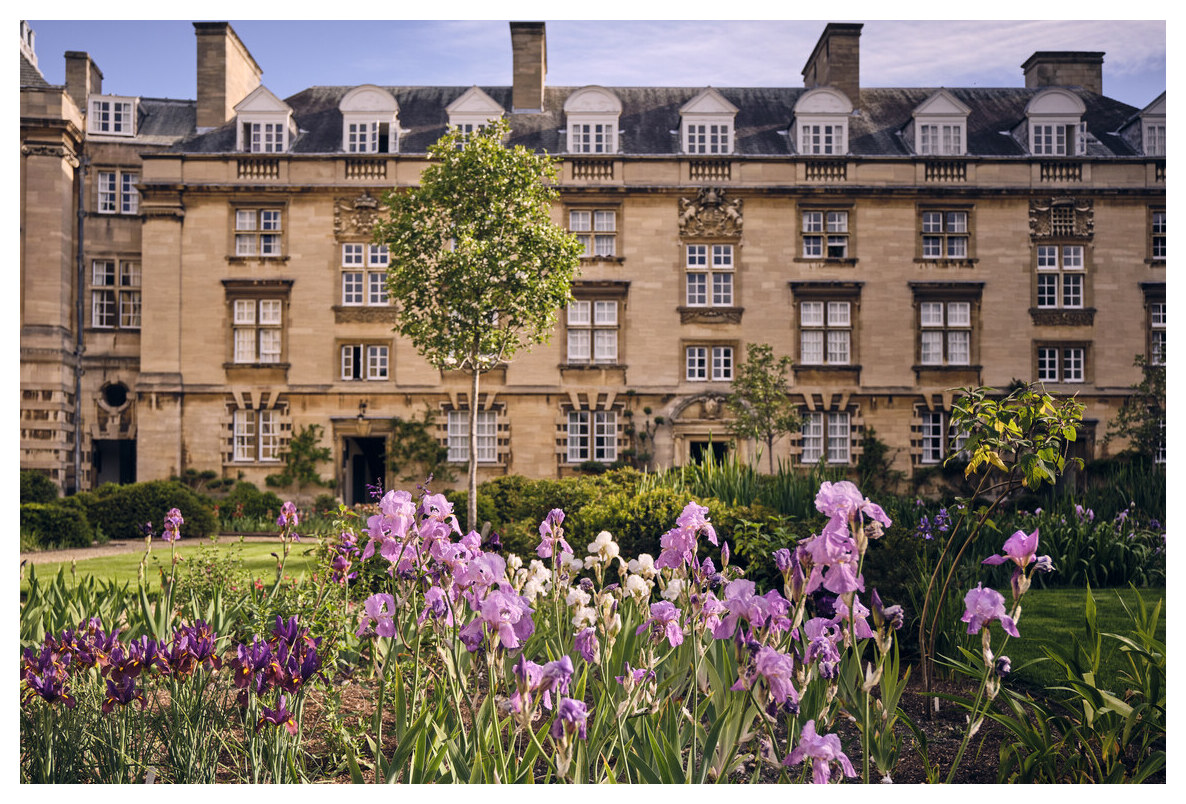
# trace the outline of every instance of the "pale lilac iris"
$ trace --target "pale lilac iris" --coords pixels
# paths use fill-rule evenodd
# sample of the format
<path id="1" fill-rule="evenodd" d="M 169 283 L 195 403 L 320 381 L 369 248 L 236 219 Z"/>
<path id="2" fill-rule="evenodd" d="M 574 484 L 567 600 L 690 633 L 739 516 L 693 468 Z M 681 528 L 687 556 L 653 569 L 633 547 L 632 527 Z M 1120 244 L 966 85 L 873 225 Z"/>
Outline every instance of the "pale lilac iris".
<path id="1" fill-rule="evenodd" d="M 587 739 L 587 726 L 588 710 L 586 704 L 582 701 L 570 698 L 562 698 L 557 706 L 555 718 L 550 732 L 552 737 L 558 740 L 571 737 L 575 733 L 582 740 Z"/>
<path id="2" fill-rule="evenodd" d="M 541 542 L 537 549 L 537 555 L 542 558 L 552 557 L 558 550 L 571 554 L 575 552 L 563 537 L 563 531 L 560 526 L 564 519 L 564 512 L 560 509 L 552 509 L 539 525 L 539 534 L 541 538 Z"/>
<path id="3" fill-rule="evenodd" d="M 591 664 L 596 664 L 599 660 L 600 653 L 599 648 L 599 643 L 596 633 L 596 629 L 592 627 L 588 627 L 579 632 L 575 638 L 575 649 L 584 660 Z"/>
<path id="4" fill-rule="evenodd" d="M 371 624 L 375 626 L 374 633 L 381 637 L 395 637 L 395 629 L 394 619 L 395 611 L 395 601 L 393 595 L 386 593 L 377 593 L 367 598 L 364 604 L 364 613 L 360 619 L 360 623 L 356 631 L 356 635 L 363 636 L 369 633 Z"/>
<path id="5" fill-rule="evenodd" d="M 980 583 L 976 588 L 969 591 L 965 597 L 966 611 L 960 619 L 968 624 L 967 634 L 978 634 L 982 628 L 993 620 L 999 620 L 1004 631 L 1011 636 L 1019 637 L 1018 631 L 1012 618 L 1005 614 L 1004 597 L 993 589 L 985 589 Z"/>
<path id="6" fill-rule="evenodd" d="M 1018 530 L 1005 541 L 1003 548 L 1003 555 L 995 555 L 983 560 L 983 564 L 998 565 L 1011 561 L 1022 569 L 1035 560 L 1039 538 L 1039 530 L 1035 529 L 1032 533 L 1027 535 L 1022 530 Z"/>
<path id="7" fill-rule="evenodd" d="M 820 735 L 816 733 L 814 720 L 809 720 L 802 728 L 799 743 L 782 763 L 788 766 L 799 764 L 805 759 L 812 759 L 813 782 L 817 784 L 827 784 L 831 777 L 831 762 L 837 762 L 845 776 L 855 777 L 856 773 L 849 759 L 843 752 L 838 736 L 834 734 Z"/>
<path id="8" fill-rule="evenodd" d="M 684 636 L 679 621 L 681 612 L 669 601 L 663 601 L 651 605 L 650 610 L 651 617 L 638 627 L 635 633 L 641 633 L 646 630 L 650 629 L 653 642 L 659 642 L 666 638 L 672 648 L 677 647 L 683 642 Z"/>
<path id="9" fill-rule="evenodd" d="M 162 532 L 162 539 L 171 543 L 175 542 L 181 538 L 180 527 L 184 524 L 184 520 L 180 511 L 178 508 L 171 508 L 166 514 L 164 522 L 164 528 Z"/>

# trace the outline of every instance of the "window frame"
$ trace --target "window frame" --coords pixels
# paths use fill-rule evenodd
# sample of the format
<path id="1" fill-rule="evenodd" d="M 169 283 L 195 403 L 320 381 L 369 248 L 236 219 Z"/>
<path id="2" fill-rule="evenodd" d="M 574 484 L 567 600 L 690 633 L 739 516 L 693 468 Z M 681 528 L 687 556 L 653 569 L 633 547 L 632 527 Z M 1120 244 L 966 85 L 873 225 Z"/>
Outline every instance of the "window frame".
<path id="1" fill-rule="evenodd" d="M 1151 206 L 1148 211 L 1147 228 L 1148 233 L 1147 248 L 1147 262 L 1156 266 L 1163 266 L 1166 261 L 1168 236 L 1166 216 L 1166 208 L 1162 206 Z"/>
<path id="2" fill-rule="evenodd" d="M 387 245 L 353 241 L 339 242 L 340 254 L 339 304 L 343 307 L 390 307 L 390 300 L 387 288 L 387 272 L 390 260 Z"/>
<path id="3" fill-rule="evenodd" d="M 577 237 L 585 248 L 585 252 L 580 256 L 582 260 L 619 260 L 620 210 L 618 205 L 591 205 L 572 205 L 566 209 L 568 231 Z M 588 216 L 588 228 L 579 228 L 577 224 L 578 216 Z M 612 228 L 597 228 L 607 220 L 607 216 L 611 217 Z M 600 246 L 609 243 L 609 253 L 600 251 Z"/>
<path id="4" fill-rule="evenodd" d="M 565 308 L 565 365 L 572 367 L 620 365 L 621 301 L 620 297 L 583 296 L 575 299 Z M 612 343 L 612 355 L 608 347 Z M 612 318 L 608 315 L 612 310 Z"/>
<path id="5" fill-rule="evenodd" d="M 848 122 L 845 118 L 823 119 L 813 117 L 812 119 L 800 119 L 795 121 L 795 142 L 798 153 L 803 156 L 824 156 L 839 157 L 846 156 L 849 151 L 849 131 Z M 830 143 L 827 137 L 831 137 Z"/>
<path id="6" fill-rule="evenodd" d="M 1067 310 L 1078 311 L 1092 309 L 1089 299 L 1090 285 L 1088 267 L 1090 250 L 1084 242 L 1067 242 L 1056 238 L 1035 243 L 1033 251 L 1034 269 L 1034 287 L 1033 304 L 1037 310 Z M 1073 298 L 1070 291 L 1077 286 L 1078 304 L 1068 300 Z M 1053 292 L 1053 303 L 1046 301 Z"/>
<path id="7" fill-rule="evenodd" d="M 232 410 L 231 425 L 231 445 L 230 464 L 277 464 L 281 462 L 281 453 L 284 445 L 283 430 L 283 414 L 281 408 L 236 408 Z"/>
<path id="8" fill-rule="evenodd" d="M 283 203 L 241 203 L 230 206 L 230 238 L 229 251 L 230 259 L 242 261 L 252 260 L 267 261 L 287 259 L 287 205 Z M 251 216 L 251 227 L 246 226 L 248 214 Z M 250 251 L 243 246 L 250 243 Z M 265 254 L 265 243 L 270 244 Z"/>
<path id="9" fill-rule="evenodd" d="M 703 156 L 718 156 L 734 154 L 734 145 L 735 127 L 733 118 L 718 118 L 714 119 L 685 117 L 681 122 L 680 134 L 683 153 L 688 155 Z"/>
<path id="10" fill-rule="evenodd" d="M 108 95 L 91 95 L 88 100 L 87 109 L 87 131 L 88 135 L 123 137 L 136 137 L 137 127 L 139 98 L 135 97 Z M 114 117 L 116 105 L 122 107 L 118 113 L 120 119 L 118 123 L 109 117 L 104 124 L 104 114 Z M 108 107 L 105 112 L 102 108 L 105 104 Z"/>
<path id="11" fill-rule="evenodd" d="M 228 337 L 227 359 L 224 365 L 228 369 L 251 368 L 285 368 L 289 367 L 287 336 L 288 332 L 289 304 L 292 280 L 266 280 L 224 279 Z M 269 336 L 267 345 L 274 348 L 275 359 L 265 360 L 260 359 L 273 351 L 264 352 L 264 331 L 277 334 Z M 241 346 L 250 342 L 252 360 L 247 360 Z"/>
<path id="12" fill-rule="evenodd" d="M 1081 386 L 1091 382 L 1091 344 L 1087 342 L 1037 341 L 1034 346 L 1034 361 L 1033 376 L 1038 383 L 1048 384 Z M 1075 368 L 1076 357 L 1078 362 L 1077 378 L 1068 379 L 1069 369 Z M 1055 361 L 1053 368 L 1057 373 L 1051 378 L 1049 361 L 1052 357 Z"/>
<path id="13" fill-rule="evenodd" d="M 89 329 L 105 331 L 139 331 L 142 326 L 142 270 L 140 261 L 110 256 L 92 258 L 90 275 L 87 283 L 90 289 L 91 307 Z M 104 266 L 104 282 L 98 282 L 100 265 Z M 101 309 L 105 311 L 102 320 L 97 314 Z M 110 323 L 103 323 L 109 317 Z"/>
<path id="14" fill-rule="evenodd" d="M 697 383 L 708 382 L 732 382 L 735 376 L 737 347 L 737 343 L 705 342 L 689 342 L 684 344 L 684 381 Z M 697 361 L 694 371 L 693 353 L 697 353 Z"/>
<path id="15" fill-rule="evenodd" d="M 969 265 L 975 262 L 975 228 L 974 209 L 973 205 L 924 203 L 917 206 L 916 225 L 916 262 L 932 266 Z M 953 216 L 962 216 L 964 228 L 952 227 Z M 939 254 L 928 253 L 929 241 L 937 241 Z M 953 253 L 952 244 L 963 241 L 963 254 Z M 931 216 L 938 216 L 939 229 L 934 229 Z"/>
<path id="16" fill-rule="evenodd" d="M 914 309 L 915 371 L 966 371 L 979 369 L 980 315 L 984 282 L 910 282 Z M 927 333 L 939 333 L 939 359 L 928 359 Z M 957 345 L 961 339 L 965 341 L 966 361 L 959 360 Z M 952 314 L 956 309 L 963 313 L 952 323 Z M 956 338 L 952 335 L 964 334 L 964 338 Z"/>
<path id="17" fill-rule="evenodd" d="M 841 265 L 853 265 L 857 264 L 856 249 L 855 203 L 834 204 L 799 204 L 796 211 L 798 249 L 794 262 Z M 843 255 L 832 253 L 835 247 L 843 248 Z M 818 250 L 809 246 L 809 242 L 818 244 Z M 839 227 L 843 220 L 843 228 Z"/>
<path id="18" fill-rule="evenodd" d="M 446 435 L 447 463 L 469 463 L 469 416 L 470 412 L 468 408 L 457 408 L 446 411 Z M 500 462 L 498 448 L 499 411 L 495 409 L 478 409 L 477 414 L 477 464 L 496 464 Z"/>
<path id="19" fill-rule="evenodd" d="M 591 461 L 602 463 L 614 463 L 618 458 L 618 410 L 592 410 L 582 408 L 566 410 L 565 423 L 565 447 L 562 454 L 564 464 L 575 465 Z"/>
<path id="20" fill-rule="evenodd" d="M 391 358 L 392 346 L 390 342 L 368 341 L 339 342 L 339 380 L 343 382 L 385 382 L 391 378 Z"/>
<path id="21" fill-rule="evenodd" d="M 684 261 L 683 306 L 696 309 L 735 309 L 737 305 L 737 289 L 736 284 L 737 268 L 735 242 L 694 241 L 683 243 Z M 694 299 L 692 291 L 692 276 L 702 276 L 702 300 L 699 292 Z M 694 263 L 693 250 L 697 253 L 695 259 L 703 261 Z"/>
<path id="22" fill-rule="evenodd" d="M 96 213 L 102 215 L 113 215 L 134 216 L 139 215 L 140 194 L 135 185 L 140 179 L 139 170 L 128 170 L 117 167 L 102 167 L 96 169 L 94 208 Z"/>
<path id="23" fill-rule="evenodd" d="M 838 411 L 802 410 L 801 415 L 802 425 L 798 434 L 799 443 L 798 460 L 802 466 L 814 466 L 822 459 L 830 466 L 852 465 L 853 451 L 853 411 Z M 840 447 L 833 443 L 841 440 L 838 434 L 842 422 L 847 435 L 843 439 L 843 459 L 833 459 L 841 455 Z M 809 438 L 811 443 L 810 453 L 808 443 Z"/>

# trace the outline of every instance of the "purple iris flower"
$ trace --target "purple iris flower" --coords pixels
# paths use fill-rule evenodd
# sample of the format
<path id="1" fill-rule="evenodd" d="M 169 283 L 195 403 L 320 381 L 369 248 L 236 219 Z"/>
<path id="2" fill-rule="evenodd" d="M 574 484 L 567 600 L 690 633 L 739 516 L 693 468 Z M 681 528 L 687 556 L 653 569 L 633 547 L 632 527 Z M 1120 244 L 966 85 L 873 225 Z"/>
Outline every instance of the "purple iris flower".
<path id="1" fill-rule="evenodd" d="M 557 552 L 557 548 L 569 553 L 575 552 L 562 536 L 564 532 L 560 527 L 565 515 L 562 509 L 552 509 L 546 516 L 539 526 L 539 534 L 541 538 L 541 542 L 537 548 L 537 555 L 542 558 L 552 557 Z"/>
<path id="2" fill-rule="evenodd" d="M 453 626 L 454 620 L 447 593 L 439 586 L 431 586 L 424 595 L 425 606 L 418 618 L 418 624 L 422 624 L 427 617 L 431 616 L 435 619 L 443 621 L 446 626 Z"/>
<path id="3" fill-rule="evenodd" d="M 587 739 L 587 719 L 589 713 L 586 704 L 582 701 L 566 697 L 560 699 L 550 734 L 555 739 L 570 738 L 574 731 L 581 740 Z"/>
<path id="4" fill-rule="evenodd" d="M 596 629 L 592 627 L 587 627 L 578 633 L 575 638 L 575 649 L 584 660 L 591 664 L 596 664 L 599 660 L 600 655 L 599 644 L 596 633 Z"/>
<path id="5" fill-rule="evenodd" d="M 781 548 L 774 552 L 773 555 L 776 567 L 781 574 L 787 575 L 792 566 L 791 561 L 791 551 L 787 548 Z"/>
<path id="6" fill-rule="evenodd" d="M 627 661 L 624 665 L 624 675 L 615 677 L 616 682 L 629 689 L 637 686 L 647 679 L 653 679 L 657 676 L 653 670 L 639 669 L 633 669 Z"/>
<path id="7" fill-rule="evenodd" d="M 1005 614 L 1003 596 L 994 590 L 983 588 L 981 583 L 976 588 L 969 591 L 965 597 L 966 611 L 960 619 L 968 624 L 967 634 L 978 634 L 982 628 L 993 620 L 999 620 L 1004 631 L 1011 636 L 1019 637 L 1018 631 L 1012 618 Z"/>
<path id="8" fill-rule="evenodd" d="M 817 510 L 833 519 L 845 521 L 856 521 L 859 516 L 862 520 L 866 516 L 885 527 L 889 527 L 892 523 L 881 508 L 862 495 L 854 484 L 848 481 L 833 483 L 826 481 L 822 483 L 815 499 Z"/>
<path id="9" fill-rule="evenodd" d="M 134 701 L 139 703 L 141 710 L 145 709 L 145 699 L 142 691 L 136 687 L 134 677 L 126 676 L 117 682 L 107 678 L 106 685 L 106 695 L 102 704 L 101 709 L 104 714 L 110 713 L 116 704 L 126 706 Z"/>
<path id="10" fill-rule="evenodd" d="M 267 723 L 274 725 L 284 725 L 291 735 L 296 735 L 298 730 L 293 714 L 286 709 L 286 695 L 280 694 L 276 708 L 262 707 L 263 715 L 258 723 L 256 728 L 257 732 Z"/>
<path id="11" fill-rule="evenodd" d="M 845 776 L 855 777 L 856 773 L 849 759 L 843 752 L 838 736 L 834 734 L 820 735 L 816 733 L 814 720 L 809 720 L 802 728 L 799 743 L 783 762 L 784 765 L 791 766 L 801 763 L 804 759 L 812 759 L 813 782 L 817 784 L 827 784 L 831 779 L 831 762 L 837 762 Z"/>
<path id="12" fill-rule="evenodd" d="M 365 600 L 364 607 L 364 613 L 360 619 L 360 623 L 356 631 L 357 636 L 365 636 L 371 633 L 370 624 L 375 623 L 374 633 L 378 636 L 391 638 L 395 636 L 394 616 L 395 612 L 395 599 L 390 593 L 376 593 Z"/>
<path id="13" fill-rule="evenodd" d="M 709 542 L 715 545 L 719 544 L 716 532 L 707 517 L 709 509 L 694 502 L 689 502 L 676 521 L 676 527 L 664 534 L 660 539 L 661 553 L 655 564 L 656 568 L 677 568 L 683 564 L 695 562 L 698 533 L 704 532 Z"/>
<path id="14" fill-rule="evenodd" d="M 184 524 L 184 520 L 180 511 L 178 508 L 171 508 L 166 514 L 164 522 L 164 529 L 162 533 L 162 539 L 168 542 L 173 543 L 180 539 L 180 527 Z"/>
<path id="15" fill-rule="evenodd" d="M 904 612 L 900 605 L 884 607 L 876 589 L 873 589 L 871 600 L 874 623 L 878 628 L 888 622 L 894 630 L 899 630 L 904 622 Z"/>
<path id="16" fill-rule="evenodd" d="M 836 644 L 844 640 L 838 626 L 823 618 L 814 618 L 804 623 L 804 635 L 808 641 L 805 659 L 807 663 L 817 663 L 822 677 L 833 678 L 841 658 Z"/>
<path id="17" fill-rule="evenodd" d="M 729 613 L 722 618 L 712 634 L 715 639 L 730 639 L 736 631 L 739 620 L 745 620 L 752 630 L 760 629 L 766 624 L 769 614 L 767 601 L 762 597 L 756 595 L 754 582 L 743 579 L 738 579 L 729 583 L 725 589 L 723 604 Z"/>
<path id="18" fill-rule="evenodd" d="M 666 638 L 672 648 L 677 647 L 683 642 L 684 636 L 679 621 L 681 612 L 669 601 L 661 601 L 650 606 L 651 617 L 638 627 L 636 634 L 650 629 L 652 641 L 659 642 Z"/>
<path id="19" fill-rule="evenodd" d="M 1021 570 L 1035 560 L 1039 538 L 1039 531 L 1036 527 L 1033 533 L 1026 535 L 1023 530 L 1018 530 L 1005 541 L 1003 548 L 1003 555 L 995 555 L 983 560 L 982 564 L 999 565 L 1012 560 Z"/>
<path id="20" fill-rule="evenodd" d="M 997 658 L 994 664 L 994 672 L 999 677 L 1003 677 L 1011 672 L 1011 661 L 1010 657 L 1004 655 Z"/>
<path id="21" fill-rule="evenodd" d="M 857 638 L 864 639 L 872 638 L 874 634 L 867 621 L 870 612 L 854 594 L 853 599 L 853 615 L 850 619 L 848 607 L 842 598 L 837 598 L 833 606 L 835 614 L 832 622 L 840 626 L 842 634 L 847 638 L 849 634 L 849 620 L 853 620 L 853 629 Z"/>

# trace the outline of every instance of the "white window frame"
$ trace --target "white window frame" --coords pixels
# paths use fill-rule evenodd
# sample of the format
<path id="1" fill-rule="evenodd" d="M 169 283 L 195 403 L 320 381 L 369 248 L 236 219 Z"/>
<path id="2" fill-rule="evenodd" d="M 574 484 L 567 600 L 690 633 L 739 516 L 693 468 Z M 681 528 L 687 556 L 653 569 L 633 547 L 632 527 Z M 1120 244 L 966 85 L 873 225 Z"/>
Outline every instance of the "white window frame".
<path id="1" fill-rule="evenodd" d="M 915 127 L 916 139 L 915 150 L 919 155 L 930 156 L 960 156 L 966 154 L 966 122 L 963 118 L 949 119 L 916 117 Z"/>
<path id="2" fill-rule="evenodd" d="M 1032 156 L 1081 156 L 1086 154 L 1087 131 L 1085 122 L 1076 117 L 1055 118 L 1051 117 L 1037 117 L 1029 119 L 1029 149 Z"/>
<path id="3" fill-rule="evenodd" d="M 581 257 L 589 259 L 617 256 L 617 210 L 612 208 L 574 208 L 569 210 L 569 231 L 575 235 L 584 248 Z"/>
<path id="4" fill-rule="evenodd" d="M 447 414 L 447 461 L 455 463 L 469 463 L 469 409 L 450 410 Z M 498 459 L 497 428 L 497 410 L 478 410 L 477 415 L 477 463 L 496 463 Z"/>
<path id="5" fill-rule="evenodd" d="M 804 465 L 815 465 L 822 457 L 830 465 L 849 465 L 851 461 L 851 442 L 852 438 L 851 415 L 848 411 L 807 411 L 802 414 L 802 427 L 800 433 L 800 463 Z"/>
<path id="6" fill-rule="evenodd" d="M 849 300 L 830 300 L 813 298 L 799 301 L 800 365 L 852 365 L 853 302 Z"/>
<path id="7" fill-rule="evenodd" d="M 1167 259 L 1167 230 L 1166 209 L 1151 209 L 1150 216 L 1150 249 L 1151 259 L 1163 261 Z"/>
<path id="8" fill-rule="evenodd" d="M 283 363 L 284 335 L 283 312 L 284 300 L 280 298 L 263 298 L 248 296 L 232 298 L 232 363 L 245 365 L 266 364 Z"/>
<path id="9" fill-rule="evenodd" d="M 576 154 L 612 154 L 618 152 L 618 130 L 617 117 L 604 119 L 581 117 L 577 119 L 570 119 L 568 125 L 568 152 Z"/>
<path id="10" fill-rule="evenodd" d="M 246 408 L 234 409 L 232 416 L 233 443 L 232 450 L 232 461 L 247 463 L 275 463 L 280 461 L 280 418 L 278 412 L 273 409 L 258 410 Z"/>
<path id="11" fill-rule="evenodd" d="M 1086 249 L 1084 245 L 1048 243 L 1038 245 L 1035 250 L 1036 268 L 1036 307 L 1040 309 L 1083 309 L 1086 305 L 1087 274 L 1086 269 Z"/>
<path id="12" fill-rule="evenodd" d="M 952 366 L 967 366 L 971 364 L 972 341 L 972 302 L 968 300 L 955 300 L 951 301 L 924 298 L 919 301 L 919 365 L 931 367 Z"/>
<path id="13" fill-rule="evenodd" d="M 233 209 L 234 241 L 234 256 L 246 258 L 267 259 L 283 256 L 285 246 L 284 209 L 268 207 L 238 207 Z"/>
<path id="14" fill-rule="evenodd" d="M 105 136 L 134 137 L 136 133 L 136 126 L 138 114 L 138 98 L 109 95 L 96 96 L 92 95 L 89 99 L 87 121 L 87 134 Z"/>
<path id="15" fill-rule="evenodd" d="M 929 208 L 920 210 L 920 251 L 922 259 L 930 261 L 951 260 L 970 260 L 970 212 L 965 209 L 933 209 Z"/>
<path id="16" fill-rule="evenodd" d="M 839 261 L 851 259 L 852 211 L 847 209 L 805 208 L 800 210 L 801 237 L 801 254 L 803 259 L 815 261 Z"/>
<path id="17" fill-rule="evenodd" d="M 801 155 L 829 155 L 833 156 L 846 155 L 848 151 L 848 122 L 842 118 L 825 120 L 815 119 L 799 121 L 796 128 L 798 148 Z"/>
<path id="18" fill-rule="evenodd" d="M 920 436 L 921 451 L 919 461 L 923 464 L 937 464 L 942 462 L 945 454 L 945 414 L 941 411 L 921 411 L 920 416 L 921 421 Z"/>
<path id="19" fill-rule="evenodd" d="M 694 243 L 685 245 L 685 305 L 689 307 L 732 308 L 736 305 L 734 248 L 732 244 Z"/>
<path id="20" fill-rule="evenodd" d="M 1149 364 L 1157 366 L 1166 366 L 1167 330 L 1167 300 L 1149 302 L 1150 350 Z"/>
<path id="21" fill-rule="evenodd" d="M 1037 381 L 1045 383 L 1056 383 L 1079 384 L 1086 382 L 1086 348 L 1081 346 L 1071 346 L 1055 344 L 1046 344 L 1038 347 L 1037 356 Z"/>
<path id="22" fill-rule="evenodd" d="M 722 119 L 696 119 L 685 119 L 682 124 L 681 138 L 683 145 L 684 153 L 694 155 L 728 155 L 734 153 L 734 127 L 732 118 Z"/>
<path id="23" fill-rule="evenodd" d="M 139 179 L 139 172 L 118 169 L 98 169 L 96 179 L 96 212 L 105 215 L 138 215 L 140 195 L 135 186 Z"/>
<path id="24" fill-rule="evenodd" d="M 581 298 L 570 303 L 566 312 L 567 363 L 574 366 L 587 365 L 613 365 L 619 362 L 619 299 Z"/>
<path id="25" fill-rule="evenodd" d="M 617 411 L 604 411 L 574 410 L 568 412 L 566 427 L 566 463 L 577 464 L 591 460 L 603 463 L 611 463 L 617 460 Z"/>

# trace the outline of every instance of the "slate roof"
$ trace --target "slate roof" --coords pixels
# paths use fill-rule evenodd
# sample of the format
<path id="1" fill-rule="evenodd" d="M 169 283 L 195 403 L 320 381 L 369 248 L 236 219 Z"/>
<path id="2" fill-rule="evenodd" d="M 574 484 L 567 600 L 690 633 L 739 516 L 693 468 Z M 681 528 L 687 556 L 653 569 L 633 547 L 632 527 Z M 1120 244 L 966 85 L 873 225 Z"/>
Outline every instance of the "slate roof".
<path id="1" fill-rule="evenodd" d="M 134 139 L 137 143 L 170 145 L 185 137 L 192 135 L 196 125 L 196 102 L 191 100 L 183 100 L 148 98 L 140 98 L 137 134 Z"/>
<path id="2" fill-rule="evenodd" d="M 39 68 L 30 62 L 22 52 L 20 55 L 20 87 L 46 88 L 52 86 L 44 77 Z"/>
<path id="3" fill-rule="evenodd" d="M 679 109 L 704 88 L 608 87 L 621 101 L 619 145 L 623 155 L 680 155 Z M 912 119 L 912 111 L 939 88 L 863 88 L 857 112 L 850 118 L 849 149 L 856 156 L 912 156 L 912 149 L 902 132 Z M 808 90 L 801 88 L 717 88 L 721 95 L 740 109 L 735 118 L 735 153 L 752 156 L 785 156 L 795 154 L 787 135 L 796 101 Z M 1021 88 L 947 88 L 950 93 L 971 109 L 968 120 L 967 145 L 969 155 L 992 157 L 1027 156 L 1025 149 L 1012 133 L 1024 119 L 1026 105 L 1041 90 Z M 295 154 L 330 154 L 342 152 L 342 116 L 337 106 L 351 86 L 316 86 L 284 99 L 292 109 L 299 132 L 289 151 Z M 400 153 L 422 153 L 445 132 L 448 118 L 444 108 L 470 87 L 386 87 L 399 102 Z M 546 87 L 543 112 L 505 115 L 513 130 L 509 143 L 561 155 L 566 149 L 564 102 L 580 87 Z M 1083 89 L 1069 87 L 1086 105 L 1085 121 L 1096 142 L 1089 142 L 1088 156 L 1135 156 L 1139 153 L 1116 133 L 1137 108 Z M 191 153 L 226 153 L 235 150 L 234 122 L 176 144 L 174 150 Z M 511 107 L 511 87 L 479 87 L 506 110 Z"/>

